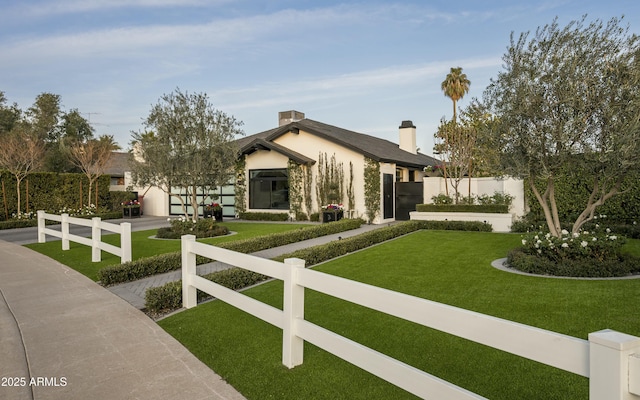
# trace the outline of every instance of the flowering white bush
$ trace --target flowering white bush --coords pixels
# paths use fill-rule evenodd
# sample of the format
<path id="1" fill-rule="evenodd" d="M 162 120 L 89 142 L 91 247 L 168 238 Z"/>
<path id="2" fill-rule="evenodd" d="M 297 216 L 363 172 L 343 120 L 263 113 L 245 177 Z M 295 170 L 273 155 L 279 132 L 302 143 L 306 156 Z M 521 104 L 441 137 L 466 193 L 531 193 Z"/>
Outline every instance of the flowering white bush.
<path id="1" fill-rule="evenodd" d="M 622 246 L 625 242 L 624 238 L 611 233 L 610 229 L 602 230 L 599 227 L 592 231 L 582 231 L 572 234 L 565 230 L 561 230 L 561 237 L 554 237 L 549 233 L 537 232 L 525 234 L 522 239 L 523 251 L 528 254 L 536 255 L 547 258 L 551 260 L 558 261 L 569 259 L 588 258 L 594 258 L 599 260 L 603 260 L 618 255 Z"/>
<path id="2" fill-rule="evenodd" d="M 70 208 L 65 206 L 58 211 L 58 214 L 63 214 L 65 213 L 70 215 L 68 216 L 88 216 L 96 214 L 98 211 L 96 205 L 90 204 L 91 205 L 86 205 L 80 208 Z"/>
<path id="3" fill-rule="evenodd" d="M 20 220 L 31 219 L 35 218 L 36 216 L 36 214 L 32 212 L 22 212 L 18 213 L 13 213 L 12 215 L 12 219 Z"/>

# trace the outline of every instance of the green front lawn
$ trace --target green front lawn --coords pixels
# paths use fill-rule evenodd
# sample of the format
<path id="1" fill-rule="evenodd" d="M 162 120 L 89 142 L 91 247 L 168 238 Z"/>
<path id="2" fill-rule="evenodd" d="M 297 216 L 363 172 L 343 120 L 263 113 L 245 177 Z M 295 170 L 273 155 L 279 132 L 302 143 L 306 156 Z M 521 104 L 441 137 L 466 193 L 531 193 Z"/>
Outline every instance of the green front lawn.
<path id="1" fill-rule="evenodd" d="M 640 337 L 640 279 L 628 280 L 592 281 L 531 277 L 502 272 L 491 267 L 489 262 L 502 257 L 520 242 L 520 235 L 470 232 L 421 231 L 318 266 L 318 270 L 417 296 L 585 339 L 588 333 L 609 328 Z M 220 301 L 214 301 L 180 313 L 158 322 L 205 363 L 250 399 L 391 399 L 413 398 L 413 396 L 305 342 L 304 364 L 289 371 L 281 363 L 282 334 L 280 330 Z M 305 295 L 305 315 L 306 319 L 481 395 L 493 399 L 588 399 L 588 379 L 407 322 L 309 290 Z M 282 283 L 275 280 L 243 293 L 277 307 L 282 305 Z M 640 241 L 632 240 L 627 245 L 627 250 L 637 253 L 640 249 Z"/>
<path id="2" fill-rule="evenodd" d="M 91 247 L 70 241 L 70 250 L 62 252 L 60 240 L 25 245 L 28 247 L 60 262 L 74 269 L 95 281 L 97 280 L 97 272 L 104 267 L 120 263 L 120 257 L 103 251 L 101 257 L 102 261 L 95 263 L 91 262 Z M 223 224 L 236 234 L 213 238 L 199 239 L 198 241 L 212 244 L 244 239 L 297 229 L 309 226 L 308 224 L 280 224 L 233 222 L 224 222 Z M 157 229 L 142 231 L 132 232 L 132 259 L 137 259 L 165 253 L 180 251 L 180 240 L 171 240 L 149 239 L 157 233 Z M 120 247 L 120 235 L 116 234 L 102 235 L 102 241 Z"/>

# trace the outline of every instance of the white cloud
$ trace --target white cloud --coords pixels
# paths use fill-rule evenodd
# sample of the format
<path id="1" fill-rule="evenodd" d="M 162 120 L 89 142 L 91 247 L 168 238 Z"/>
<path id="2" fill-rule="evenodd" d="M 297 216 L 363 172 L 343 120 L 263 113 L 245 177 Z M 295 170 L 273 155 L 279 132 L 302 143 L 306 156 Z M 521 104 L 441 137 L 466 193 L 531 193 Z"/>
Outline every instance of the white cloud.
<path id="1" fill-rule="evenodd" d="M 471 71 L 475 69 L 488 68 L 493 69 L 501 65 L 500 56 L 472 59 L 449 60 L 416 65 L 399 65 L 390 67 L 334 76 L 316 77 L 301 80 L 271 83 L 236 89 L 219 90 L 212 93 L 212 97 L 218 99 L 232 99 L 223 108 L 228 109 L 248 109 L 273 105 L 289 104 L 294 97 L 297 104 L 326 99 L 335 99 L 373 93 L 379 93 L 383 88 L 405 87 L 432 79 L 443 79 L 448 72 L 451 65 L 464 65 L 465 71 Z M 234 103 L 234 98 L 251 100 L 241 100 Z"/>

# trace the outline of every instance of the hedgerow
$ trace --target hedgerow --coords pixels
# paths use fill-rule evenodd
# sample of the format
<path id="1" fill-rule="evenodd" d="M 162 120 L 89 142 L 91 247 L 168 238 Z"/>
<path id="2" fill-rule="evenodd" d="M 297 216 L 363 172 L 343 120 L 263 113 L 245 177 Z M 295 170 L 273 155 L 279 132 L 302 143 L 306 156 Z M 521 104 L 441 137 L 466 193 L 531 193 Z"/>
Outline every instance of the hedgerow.
<path id="1" fill-rule="evenodd" d="M 357 228 L 362 225 L 363 221 L 359 219 L 343 219 L 343 220 L 327 224 L 315 225 L 290 231 L 277 233 L 253 238 L 222 243 L 216 246 L 243 253 L 251 253 L 275 247 L 281 246 L 330 234 L 337 233 Z M 121 264 L 106 267 L 98 271 L 98 278 L 103 285 L 112 285 L 117 283 L 128 282 L 161 273 L 173 271 L 181 268 L 181 252 L 175 252 L 144 258 Z M 212 260 L 199 256 L 195 258 L 197 264 L 204 264 Z"/>

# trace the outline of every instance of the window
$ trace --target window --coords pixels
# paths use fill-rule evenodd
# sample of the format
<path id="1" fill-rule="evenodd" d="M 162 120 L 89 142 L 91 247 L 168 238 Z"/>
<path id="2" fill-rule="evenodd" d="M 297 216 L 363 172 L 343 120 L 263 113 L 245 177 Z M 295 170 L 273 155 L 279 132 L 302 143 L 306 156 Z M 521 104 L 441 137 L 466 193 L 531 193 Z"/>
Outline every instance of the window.
<path id="1" fill-rule="evenodd" d="M 252 209 L 276 209 L 289 210 L 289 191 L 288 174 L 287 169 L 269 169 L 267 170 L 249 170 L 249 207 Z"/>
<path id="2" fill-rule="evenodd" d="M 413 182 L 417 180 L 415 178 L 415 172 L 417 171 L 413 170 L 409 170 L 409 182 Z"/>

